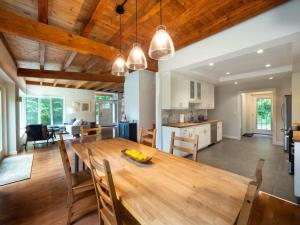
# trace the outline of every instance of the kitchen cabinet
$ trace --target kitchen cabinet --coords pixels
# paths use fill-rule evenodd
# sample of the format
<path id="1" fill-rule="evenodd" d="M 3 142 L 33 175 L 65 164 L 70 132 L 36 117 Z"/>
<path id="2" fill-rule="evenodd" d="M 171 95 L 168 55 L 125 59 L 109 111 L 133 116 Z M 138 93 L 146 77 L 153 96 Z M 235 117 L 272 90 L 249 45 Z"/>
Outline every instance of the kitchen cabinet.
<path id="1" fill-rule="evenodd" d="M 222 139 L 222 122 L 218 122 L 217 125 L 217 142 L 221 141 Z"/>
<path id="2" fill-rule="evenodd" d="M 162 74 L 161 79 L 162 105 L 162 109 L 185 109 L 189 108 L 190 95 L 189 92 L 189 84 L 190 86 L 189 80 L 183 78 L 182 76 L 175 73 L 168 73 L 170 72 Z"/>
<path id="3" fill-rule="evenodd" d="M 161 75 L 161 83 L 162 109 L 188 109 L 190 104 L 196 104 L 194 108 L 199 109 L 214 109 L 215 106 L 214 101 L 214 85 L 206 82 L 194 80 L 187 77 L 183 75 L 172 72 L 166 72 Z"/>
<path id="4" fill-rule="evenodd" d="M 196 130 L 195 134 L 197 134 L 199 136 L 198 141 L 198 149 L 202 149 L 206 147 L 211 144 L 211 125 L 209 124 L 204 124 L 206 125 L 201 125 L 196 127 Z"/>
<path id="5" fill-rule="evenodd" d="M 199 136 L 198 139 L 198 149 L 201 149 L 206 147 L 211 144 L 211 137 L 210 126 L 212 126 L 208 123 L 209 124 L 206 124 L 194 126 L 184 128 L 180 128 L 164 126 L 162 128 L 162 150 L 169 153 L 171 134 L 174 130 L 175 134 L 175 135 L 187 138 L 194 138 L 196 134 L 197 135 Z M 186 143 L 180 143 L 180 146 L 185 147 L 192 147 Z M 177 152 L 175 150 L 175 154 L 180 155 L 184 155 L 187 153 Z"/>

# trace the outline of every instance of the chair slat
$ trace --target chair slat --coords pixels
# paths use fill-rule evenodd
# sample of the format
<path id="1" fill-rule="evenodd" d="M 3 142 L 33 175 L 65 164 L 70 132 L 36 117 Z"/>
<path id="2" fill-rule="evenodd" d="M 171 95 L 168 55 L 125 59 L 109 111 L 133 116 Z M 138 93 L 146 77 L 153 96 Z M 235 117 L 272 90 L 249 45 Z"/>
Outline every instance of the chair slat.
<path id="1" fill-rule="evenodd" d="M 148 130 L 142 127 L 141 129 L 140 142 L 141 144 L 145 144 L 151 146 L 151 147 L 155 147 L 156 137 L 156 129 Z"/>
<path id="2" fill-rule="evenodd" d="M 175 132 L 173 132 L 171 133 L 170 150 L 170 154 L 174 154 L 174 150 L 177 150 L 192 154 L 193 156 L 193 160 L 196 161 L 197 159 L 198 141 L 198 135 L 195 135 L 194 139 L 188 138 L 183 137 L 175 136 Z M 192 146 L 189 148 L 181 146 L 175 145 L 175 141 L 186 143 Z"/>

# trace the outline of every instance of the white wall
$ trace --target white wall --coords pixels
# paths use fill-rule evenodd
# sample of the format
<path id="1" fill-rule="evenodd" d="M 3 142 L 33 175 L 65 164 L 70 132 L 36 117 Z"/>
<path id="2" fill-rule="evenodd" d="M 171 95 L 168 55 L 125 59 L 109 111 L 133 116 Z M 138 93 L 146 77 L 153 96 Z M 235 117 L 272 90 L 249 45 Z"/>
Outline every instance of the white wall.
<path id="1" fill-rule="evenodd" d="M 292 95 L 293 93 L 292 100 L 292 123 L 299 123 L 300 125 L 300 72 L 297 72 L 292 75 L 291 83 L 292 87 Z"/>
<path id="2" fill-rule="evenodd" d="M 215 90 L 215 110 L 209 110 L 208 113 L 209 118 L 216 118 L 223 121 L 223 136 L 238 139 L 239 137 L 240 123 L 238 113 L 241 111 L 238 108 L 238 103 L 240 96 L 240 92 L 252 91 L 256 91 L 276 88 L 276 123 L 277 121 L 276 135 L 277 143 L 281 144 L 283 140 L 283 136 L 280 130 L 283 125 L 280 114 L 281 106 L 283 99 L 283 95 L 290 94 L 291 92 L 291 77 L 280 79 L 269 80 L 265 82 L 259 82 L 255 81 L 241 84 L 237 85 L 230 85 L 217 86 Z"/>
<path id="3" fill-rule="evenodd" d="M 75 118 L 82 119 L 91 122 L 95 122 L 95 92 L 91 90 L 86 90 L 66 88 L 56 87 L 52 87 L 38 86 L 28 85 L 27 88 L 27 95 L 46 96 L 51 96 L 64 97 L 65 99 L 65 107 L 64 122 L 69 122 L 70 119 Z M 90 112 L 72 112 L 72 106 L 73 102 L 77 102 L 80 101 L 89 101 L 91 105 L 90 108 Z"/>
<path id="4" fill-rule="evenodd" d="M 152 128 L 152 126 L 155 121 L 155 73 L 147 71 L 136 71 L 131 73 L 126 77 L 124 87 L 124 94 L 125 114 L 127 118 L 130 122 L 134 120 L 137 121 L 138 133 L 138 140 L 139 138 L 139 132 L 141 127 Z"/>
<path id="5" fill-rule="evenodd" d="M 153 123 L 155 123 L 155 108 L 156 110 L 155 103 L 155 73 L 147 71 L 141 71 L 140 76 L 140 113 L 139 111 L 140 117 L 140 127 L 144 127 L 148 129 L 153 127 Z"/>

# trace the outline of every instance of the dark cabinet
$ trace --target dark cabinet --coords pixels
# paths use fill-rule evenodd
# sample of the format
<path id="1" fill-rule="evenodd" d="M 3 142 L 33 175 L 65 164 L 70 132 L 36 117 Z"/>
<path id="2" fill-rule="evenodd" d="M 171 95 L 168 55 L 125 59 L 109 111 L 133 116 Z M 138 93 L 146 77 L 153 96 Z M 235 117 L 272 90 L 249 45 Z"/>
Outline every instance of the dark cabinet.
<path id="1" fill-rule="evenodd" d="M 132 141 L 137 142 L 137 123 L 120 122 L 119 125 L 119 137 L 127 139 Z"/>

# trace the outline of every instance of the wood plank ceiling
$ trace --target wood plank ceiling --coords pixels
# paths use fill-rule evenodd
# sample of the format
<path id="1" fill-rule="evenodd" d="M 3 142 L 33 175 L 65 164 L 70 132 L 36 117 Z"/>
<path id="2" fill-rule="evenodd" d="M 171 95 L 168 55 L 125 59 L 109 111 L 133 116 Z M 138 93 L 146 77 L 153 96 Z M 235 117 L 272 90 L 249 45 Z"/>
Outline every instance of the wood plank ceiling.
<path id="1" fill-rule="evenodd" d="M 19 0 L 15 1 L 7 0 L 0 0 L 0 25 L 1 37 L 19 68 L 34 69 L 40 70 L 29 75 L 30 69 L 26 74 L 26 84 L 88 89 L 101 91 L 123 92 L 123 80 L 114 79 L 109 75 L 114 55 L 118 48 L 119 32 L 119 21 L 114 10 L 116 3 L 121 3 L 121 0 L 112 1 L 108 0 L 70 0 L 66 1 L 56 0 Z M 190 44 L 205 38 L 273 8 L 288 1 L 286 0 L 168 0 L 163 0 L 163 22 L 167 27 L 177 50 Z M 90 52 L 70 46 L 60 45 L 52 40 L 46 41 L 44 37 L 37 37 L 34 32 L 25 35 L 23 31 L 5 27 L 6 12 L 15 14 L 12 18 L 20 17 L 30 19 L 29 23 L 37 21 L 44 24 L 48 28 L 57 28 L 61 31 L 87 38 L 82 40 L 89 44 L 88 40 L 96 41 L 102 52 Z M 138 38 L 141 43 L 145 53 L 147 53 L 151 39 L 159 22 L 159 0 L 138 0 Z M 135 39 L 135 0 L 129 0 L 125 6 L 125 13 L 122 18 L 123 24 L 123 50 L 127 56 Z M 157 71 L 157 62 L 148 59 L 149 66 L 152 71 Z M 99 80 L 93 80 L 99 74 Z M 75 40 L 77 36 L 69 36 Z M 46 73 L 42 70 L 52 70 Z M 67 72 L 79 72 L 75 74 Z M 103 50 L 110 49 L 108 52 Z"/>

